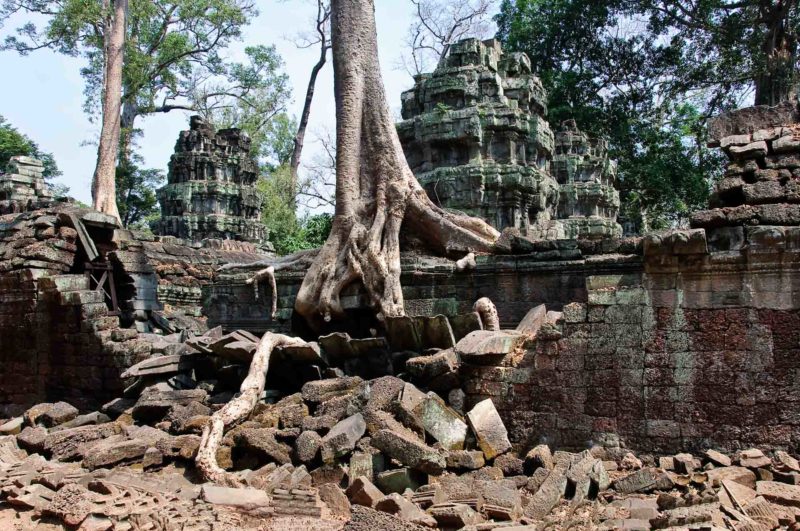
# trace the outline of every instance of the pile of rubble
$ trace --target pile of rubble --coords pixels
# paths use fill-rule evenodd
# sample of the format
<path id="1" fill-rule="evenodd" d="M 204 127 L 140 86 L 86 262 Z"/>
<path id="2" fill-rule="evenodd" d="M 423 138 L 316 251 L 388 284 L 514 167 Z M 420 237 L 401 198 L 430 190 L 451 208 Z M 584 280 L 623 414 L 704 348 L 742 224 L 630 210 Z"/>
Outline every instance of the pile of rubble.
<path id="1" fill-rule="evenodd" d="M 528 448 L 512 447 L 501 419 L 489 398 L 465 411 L 454 392 L 449 404 L 438 395 L 390 375 L 367 381 L 353 375 L 306 382 L 300 391 L 272 403 L 261 402 L 248 420 L 228 432 L 216 457 L 223 468 L 241 471 L 249 487 L 237 489 L 195 483 L 193 461 L 209 416 L 227 400 L 223 393 L 212 393 L 205 381 L 193 389 L 163 389 L 163 382 L 145 387 L 136 399 L 122 398 L 105 405 L 103 411 L 80 415 L 77 409 L 63 402 L 38 405 L 0 427 L 0 499 L 31 522 L 54 521 L 82 529 L 172 529 L 191 523 L 196 529 L 257 526 L 289 517 L 311 529 L 503 529 L 749 529 L 800 528 L 800 462 L 782 451 L 769 457 L 754 448 L 730 457 L 712 449 L 700 456 L 681 454 L 669 457 L 637 456 L 623 449 L 595 447 L 578 453 L 551 450 L 546 444 Z M 228 350 L 240 349 L 247 337 L 225 342 Z M 198 338 L 193 343 L 212 345 L 219 350 L 218 341 Z"/>

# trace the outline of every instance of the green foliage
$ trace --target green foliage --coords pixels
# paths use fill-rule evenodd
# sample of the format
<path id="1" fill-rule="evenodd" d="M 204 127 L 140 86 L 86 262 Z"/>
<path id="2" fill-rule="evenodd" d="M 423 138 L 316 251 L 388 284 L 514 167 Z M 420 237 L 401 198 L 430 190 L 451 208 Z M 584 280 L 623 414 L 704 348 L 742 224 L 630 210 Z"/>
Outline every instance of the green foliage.
<path id="1" fill-rule="evenodd" d="M 647 23 L 644 6 L 653 2 L 633 3 L 623 0 L 504 0 L 497 18 L 499 37 L 509 50 L 526 52 L 548 92 L 549 120 L 555 129 L 565 119 L 575 119 L 581 129 L 591 134 L 609 138 L 610 155 L 618 160 L 623 214 L 643 230 L 674 225 L 684 221 L 689 210 L 706 206 L 712 179 L 720 172 L 719 156 L 706 147 L 705 120 L 710 114 L 732 104 L 732 99 L 722 101 L 688 73 L 687 60 L 681 50 L 655 26 Z"/>
<path id="2" fill-rule="evenodd" d="M 42 152 L 35 142 L 25 135 L 21 133 L 0 115 L 0 170 L 4 169 L 8 163 L 11 157 L 21 155 L 32 157 L 41 161 L 44 165 L 44 176 L 47 180 L 61 175 L 56 163 L 51 153 Z M 59 193 L 65 193 L 69 190 L 63 185 L 59 185 Z"/>
<path id="3" fill-rule="evenodd" d="M 151 222 L 159 217 L 159 209 L 155 190 L 164 183 L 163 171 L 156 169 L 145 169 L 138 166 L 142 161 L 138 156 L 132 159 L 124 161 L 117 167 L 116 178 L 116 186 L 117 202 L 122 222 L 125 227 L 130 229 L 147 230 Z"/>
<path id="4" fill-rule="evenodd" d="M 305 249 L 320 247 L 324 242 L 329 234 L 332 221 L 332 217 L 328 214 L 321 214 L 298 219 L 295 210 L 291 193 L 291 173 L 288 165 L 281 165 L 267 177 L 260 179 L 257 186 L 263 200 L 262 215 L 262 220 L 270 232 L 269 238 L 279 255 L 290 254 Z"/>

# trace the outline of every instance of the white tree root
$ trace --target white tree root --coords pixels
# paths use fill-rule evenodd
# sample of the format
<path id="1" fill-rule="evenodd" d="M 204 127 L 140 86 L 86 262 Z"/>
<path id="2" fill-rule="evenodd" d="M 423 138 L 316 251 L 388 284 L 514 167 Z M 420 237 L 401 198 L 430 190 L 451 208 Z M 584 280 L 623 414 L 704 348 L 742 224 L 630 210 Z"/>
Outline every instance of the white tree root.
<path id="1" fill-rule="evenodd" d="M 270 266 L 255 273 L 256 274 L 245 282 L 248 284 L 252 284 L 254 288 L 254 296 L 257 301 L 259 297 L 259 282 L 265 278 L 269 279 L 272 293 L 271 315 L 271 319 L 275 319 L 277 308 L 277 286 L 275 276 L 275 270 L 274 266 Z"/>
<path id="2" fill-rule="evenodd" d="M 473 310 L 479 314 L 485 330 L 496 331 L 500 330 L 499 316 L 495 304 L 487 297 L 482 297 L 474 303 Z"/>
<path id="3" fill-rule="evenodd" d="M 475 269 L 476 267 L 475 253 L 470 252 L 465 256 L 459 260 L 455 262 L 456 271 L 459 272 Z"/>
<path id="4" fill-rule="evenodd" d="M 224 435 L 225 429 L 247 418 L 254 409 L 264 390 L 271 352 L 278 346 L 301 346 L 306 344 L 302 339 L 266 332 L 260 341 L 249 368 L 248 374 L 240 388 L 240 394 L 212 415 L 203 431 L 195 462 L 197 470 L 204 481 L 230 487 L 238 487 L 245 486 L 244 478 L 237 474 L 225 471 L 218 464 L 216 455 Z"/>

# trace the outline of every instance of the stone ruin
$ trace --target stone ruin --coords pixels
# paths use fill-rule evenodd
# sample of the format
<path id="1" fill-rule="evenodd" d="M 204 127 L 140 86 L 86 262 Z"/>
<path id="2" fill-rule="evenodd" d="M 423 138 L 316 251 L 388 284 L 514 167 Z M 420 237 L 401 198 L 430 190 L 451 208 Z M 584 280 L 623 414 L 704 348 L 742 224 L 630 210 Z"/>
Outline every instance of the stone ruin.
<path id="1" fill-rule="evenodd" d="M 416 76 L 415 87 L 402 95 L 402 121 L 397 127 L 409 165 L 432 200 L 438 204 L 484 218 L 499 230 L 509 227 L 519 229 L 524 236 L 534 239 L 596 239 L 620 237 L 623 231 L 617 221 L 619 196 L 615 189 L 616 167 L 608 158 L 606 141 L 591 138 L 577 129 L 574 123 L 567 123 L 554 135 L 546 119 L 546 94 L 540 80 L 532 73 L 529 58 L 523 53 L 504 54 L 498 41 L 467 39 L 453 45 L 444 61 L 432 73 Z"/>
<path id="2" fill-rule="evenodd" d="M 196 242 L 206 239 L 239 240 L 267 246 L 268 233 L 261 221 L 261 199 L 255 185 L 258 178 L 258 164 L 250 155 L 251 141 L 247 135 L 238 129 L 225 129 L 217 131 L 199 116 L 192 116 L 190 123 L 190 130 L 181 132 L 169 164 L 168 183 L 157 192 L 162 214 L 157 230 L 160 235 L 172 236 Z"/>
<path id="3" fill-rule="evenodd" d="M 43 175 L 44 168 L 42 162 L 34 158 L 23 156 L 13 156 L 4 172 L 0 170 L 0 213 L 22 212 L 31 208 L 37 204 L 50 201 L 53 197 L 51 192 L 45 182 Z"/>
<path id="4" fill-rule="evenodd" d="M 0 528 L 32 528 L 43 523 L 81 529 L 265 529 L 535 531 L 549 529 L 789 530 L 800 528 L 800 392 L 796 381 L 800 363 L 800 202 L 793 189 L 800 176 L 797 102 L 734 111 L 711 122 L 712 139 L 731 159 L 709 210 L 693 214 L 691 228 L 620 239 L 618 226 L 583 222 L 615 213 L 614 173 L 600 142 L 589 140 L 568 123 L 555 135 L 549 169 L 561 198 L 552 204 L 563 235 L 595 231 L 593 236 L 542 240 L 532 232 L 506 230 L 494 255 L 477 257 L 474 269 L 458 270 L 452 261 L 409 253 L 402 258 L 402 280 L 407 316 L 376 322 L 367 316 L 365 291 L 354 285 L 341 296 L 352 329 L 311 336 L 293 317 L 292 306 L 305 270 L 279 270 L 276 289 L 247 282 L 268 258 L 249 242 L 206 240 L 204 245 L 170 236 L 153 237 L 119 229 L 107 216 L 69 204 L 30 204 L 25 211 L 0 216 L 0 470 Z M 226 432 L 216 458 L 223 469 L 240 473 L 243 488 L 199 484 L 193 463 L 209 418 L 238 394 L 263 331 L 287 331 L 314 339 L 303 346 L 279 347 L 271 357 L 266 389 L 251 416 Z M 119 292 L 119 313 L 87 268 L 109 264 Z M 472 308 L 482 296 L 495 300 L 500 316 L 499 331 Z M 272 297 L 277 297 L 278 312 L 270 318 Z"/>

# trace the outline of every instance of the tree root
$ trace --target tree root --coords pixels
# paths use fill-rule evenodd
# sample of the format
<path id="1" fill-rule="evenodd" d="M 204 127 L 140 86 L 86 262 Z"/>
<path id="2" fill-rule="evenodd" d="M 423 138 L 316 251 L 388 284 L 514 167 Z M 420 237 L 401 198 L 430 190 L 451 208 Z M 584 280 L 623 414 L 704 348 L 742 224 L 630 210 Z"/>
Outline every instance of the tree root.
<path id="1" fill-rule="evenodd" d="M 495 304 L 487 297 L 483 297 L 476 301 L 473 307 L 473 311 L 479 314 L 485 330 L 496 331 L 500 330 L 499 316 Z"/>
<path id="2" fill-rule="evenodd" d="M 240 388 L 240 394 L 218 411 L 214 413 L 203 430 L 199 449 L 195 461 L 197 470 L 204 481 L 230 487 L 241 487 L 246 485 L 244 478 L 237 474 L 225 471 L 218 464 L 216 455 L 224 435 L 225 429 L 243 420 L 253 411 L 265 388 L 266 376 L 272 351 L 278 346 L 301 346 L 306 344 L 303 340 L 284 335 L 266 332 L 260 341 L 249 368 L 248 374 Z"/>
<path id="3" fill-rule="evenodd" d="M 259 282 L 265 278 L 269 278 L 272 294 L 271 315 L 271 319 L 275 319 L 277 308 L 277 288 L 275 276 L 275 270 L 274 266 L 270 266 L 255 273 L 256 274 L 245 282 L 248 284 L 252 284 L 254 288 L 254 296 L 257 301 L 259 297 Z"/>

